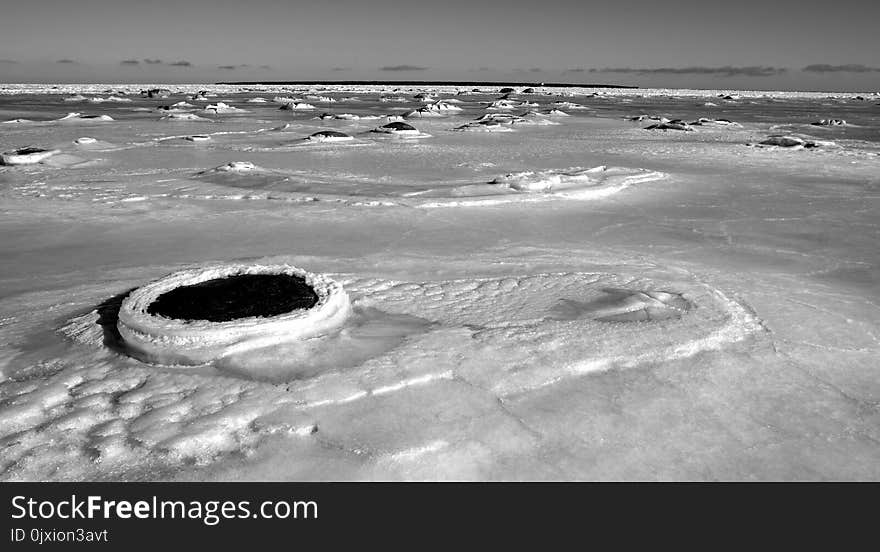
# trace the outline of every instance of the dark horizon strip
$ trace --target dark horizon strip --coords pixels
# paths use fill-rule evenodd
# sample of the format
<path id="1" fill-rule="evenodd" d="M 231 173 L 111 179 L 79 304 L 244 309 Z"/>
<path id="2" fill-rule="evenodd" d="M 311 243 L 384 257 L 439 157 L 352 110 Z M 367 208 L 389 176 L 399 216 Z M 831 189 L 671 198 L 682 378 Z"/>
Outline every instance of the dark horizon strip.
<path id="1" fill-rule="evenodd" d="M 510 86 L 584 88 L 605 88 L 638 89 L 639 86 L 611 84 L 588 84 L 540 82 L 498 81 L 427 81 L 405 80 L 303 80 L 299 81 L 227 81 L 214 83 L 218 85 L 262 85 L 266 86 L 287 85 L 384 85 L 411 86 L 438 85 L 459 86 Z"/>

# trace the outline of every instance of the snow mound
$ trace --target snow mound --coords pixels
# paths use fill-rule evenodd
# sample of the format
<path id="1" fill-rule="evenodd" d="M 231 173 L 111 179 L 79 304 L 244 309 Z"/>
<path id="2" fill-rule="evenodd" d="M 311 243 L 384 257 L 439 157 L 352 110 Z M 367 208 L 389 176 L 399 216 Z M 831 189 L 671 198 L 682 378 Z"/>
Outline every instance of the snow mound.
<path id="1" fill-rule="evenodd" d="M 423 133 L 411 125 L 400 121 L 395 121 L 373 129 L 369 132 L 394 136 L 413 138 L 429 137 L 430 135 Z"/>
<path id="2" fill-rule="evenodd" d="M 545 115 L 534 111 L 528 111 L 520 115 L 514 115 L 510 113 L 487 113 L 475 119 L 466 125 L 458 128 L 461 129 L 468 127 L 477 127 L 480 125 L 492 126 L 497 125 L 558 125 L 559 123 L 549 120 L 549 115 Z"/>
<path id="3" fill-rule="evenodd" d="M 489 103 L 486 108 L 490 110 L 512 110 L 518 108 L 521 103 L 504 99 L 503 99 L 501 100 L 497 100 Z"/>
<path id="4" fill-rule="evenodd" d="M 193 175 L 193 179 L 198 181 L 226 187 L 246 189 L 262 189 L 282 184 L 290 180 L 290 175 L 262 167 L 248 161 L 235 161 L 210 169 L 201 171 Z M 300 144 L 308 142 L 305 140 L 299 140 Z"/>
<path id="5" fill-rule="evenodd" d="M 382 117 L 375 115 L 359 115 L 348 113 L 332 114 L 334 113 L 324 113 L 316 118 L 323 120 L 376 120 Z"/>
<path id="6" fill-rule="evenodd" d="M 212 171 L 221 172 L 249 172 L 258 170 L 257 166 L 250 162 L 244 161 L 234 161 L 212 169 Z"/>
<path id="7" fill-rule="evenodd" d="M 734 122 L 728 119 L 716 119 L 704 118 L 702 117 L 687 124 L 694 126 L 711 126 L 734 127 L 742 127 L 741 123 Z"/>
<path id="8" fill-rule="evenodd" d="M 218 102 L 215 104 L 211 104 L 205 107 L 204 110 L 207 113 L 219 114 L 220 113 L 247 113 L 248 111 L 243 109 L 232 106 L 222 102 Z"/>
<path id="9" fill-rule="evenodd" d="M 406 113 L 402 116 L 405 118 L 436 118 L 444 116 L 438 111 L 433 110 L 426 106 Z"/>
<path id="10" fill-rule="evenodd" d="M 108 97 L 93 97 L 88 99 L 88 103 L 103 103 L 107 102 L 124 103 L 129 103 L 133 101 L 129 98 L 118 96 L 110 96 Z"/>
<path id="11" fill-rule="evenodd" d="M 512 119 L 511 124 L 518 125 L 527 125 L 546 126 L 559 125 L 559 122 L 551 120 L 551 115 L 535 111 L 529 110 Z"/>
<path id="12" fill-rule="evenodd" d="M 772 135 L 761 142 L 746 144 L 752 146 L 759 147 L 780 148 L 793 150 L 806 149 L 835 146 L 835 142 L 802 138 L 794 135 Z"/>
<path id="13" fill-rule="evenodd" d="M 508 174 L 494 179 L 491 183 L 519 192 L 538 193 L 545 193 L 584 198 L 605 196 L 618 191 L 634 183 L 657 179 L 663 176 L 659 173 L 638 169 L 600 166 L 586 169 L 577 168 L 564 170 L 528 171 Z"/>
<path id="14" fill-rule="evenodd" d="M 354 140 L 355 139 L 351 136 L 342 132 L 330 130 L 323 130 L 315 133 L 306 138 L 308 139 L 306 140 L 318 142 L 341 142 Z"/>
<path id="15" fill-rule="evenodd" d="M 691 125 L 679 119 L 663 121 L 645 127 L 645 130 L 661 130 L 665 131 L 669 130 L 686 131 L 692 131 L 694 130 Z"/>
<path id="16" fill-rule="evenodd" d="M 335 99 L 327 96 L 315 95 L 306 95 L 305 99 L 322 103 L 335 103 L 338 101 Z"/>
<path id="17" fill-rule="evenodd" d="M 283 103 L 279 109 L 284 110 L 311 110 L 315 109 L 315 106 L 311 104 L 303 102 L 297 102 L 287 102 Z"/>
<path id="18" fill-rule="evenodd" d="M 56 121 L 100 121 L 104 122 L 109 121 L 115 121 L 112 117 L 108 115 L 84 115 L 78 112 L 71 112 Z"/>
<path id="19" fill-rule="evenodd" d="M 122 303 L 119 313 L 118 330 L 127 349 L 132 355 L 150 363 L 195 365 L 202 364 L 230 355 L 319 336 L 340 325 L 348 316 L 350 309 L 348 297 L 340 284 L 322 275 L 310 273 L 290 265 L 265 265 L 231 264 L 177 272 L 133 291 Z M 222 322 L 174 319 L 151 313 L 151 306 L 165 294 L 184 287 L 245 275 L 287 275 L 301 278 L 317 297 L 313 307 L 265 317 L 251 316 Z"/>
<path id="20" fill-rule="evenodd" d="M 586 110 L 590 108 L 581 104 L 576 103 L 567 101 L 558 101 L 553 104 L 556 108 L 578 110 Z"/>
<path id="21" fill-rule="evenodd" d="M 540 113 L 530 111 L 520 115 L 515 115 L 508 113 L 488 113 L 465 125 L 458 127 L 452 130 L 480 130 L 493 129 L 501 125 L 558 125 L 559 123 L 549 120 L 549 115 L 545 115 Z"/>
<path id="22" fill-rule="evenodd" d="M 488 121 L 475 121 L 456 127 L 450 130 L 461 132 L 487 132 L 491 133 L 498 132 L 512 132 L 515 130 L 509 126 L 509 124 L 496 121 L 486 120 Z"/>
<path id="23" fill-rule="evenodd" d="M 441 100 L 434 103 L 429 104 L 422 109 L 427 109 L 431 111 L 442 113 L 443 112 L 459 112 L 464 110 L 453 103 L 454 102 L 445 100 Z"/>
<path id="24" fill-rule="evenodd" d="M 166 115 L 161 118 L 162 120 L 181 121 L 209 121 L 211 120 L 200 116 L 193 113 L 177 112 L 173 112 Z"/>

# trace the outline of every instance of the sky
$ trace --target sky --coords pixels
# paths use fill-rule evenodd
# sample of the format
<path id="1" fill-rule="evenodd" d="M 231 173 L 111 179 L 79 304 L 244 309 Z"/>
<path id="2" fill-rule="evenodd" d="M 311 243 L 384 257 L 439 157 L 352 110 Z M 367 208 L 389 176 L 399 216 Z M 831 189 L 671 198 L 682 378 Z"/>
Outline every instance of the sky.
<path id="1" fill-rule="evenodd" d="M 190 0 L 31 0 L 7 3 L 0 12 L 0 82 L 205 83 L 223 81 L 435 80 L 598 83 L 680 88 L 874 91 L 880 89 L 880 2 L 873 0 L 715 0 L 662 2 L 657 0 Z"/>

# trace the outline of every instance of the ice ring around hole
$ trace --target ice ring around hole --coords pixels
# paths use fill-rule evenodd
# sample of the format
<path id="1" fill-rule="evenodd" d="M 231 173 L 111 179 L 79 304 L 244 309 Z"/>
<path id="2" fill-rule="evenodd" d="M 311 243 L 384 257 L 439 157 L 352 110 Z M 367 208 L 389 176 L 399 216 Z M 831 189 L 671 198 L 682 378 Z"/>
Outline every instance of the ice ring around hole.
<path id="1" fill-rule="evenodd" d="M 118 329 L 127 350 L 132 356 L 151 363 L 164 364 L 200 365 L 234 354 L 320 336 L 344 323 L 350 312 L 350 302 L 341 284 L 323 275 L 310 273 L 290 265 L 231 264 L 177 272 L 135 290 L 123 301 L 119 313 Z"/>

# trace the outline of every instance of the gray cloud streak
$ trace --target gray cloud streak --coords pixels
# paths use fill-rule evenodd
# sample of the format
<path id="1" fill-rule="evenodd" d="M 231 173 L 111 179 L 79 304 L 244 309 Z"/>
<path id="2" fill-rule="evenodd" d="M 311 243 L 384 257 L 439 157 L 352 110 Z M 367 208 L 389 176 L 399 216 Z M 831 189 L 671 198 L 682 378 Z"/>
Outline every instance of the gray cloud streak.
<path id="1" fill-rule="evenodd" d="M 848 64 L 840 65 L 818 64 L 812 64 L 805 67 L 801 70 L 805 72 L 822 73 L 829 73 L 846 72 L 859 73 L 880 72 L 880 68 L 866 66 L 862 64 Z"/>
<path id="2" fill-rule="evenodd" d="M 174 62 L 168 64 L 171 66 L 176 67 L 192 67 L 193 64 L 190 62 L 185 60 L 182 60 Z"/>
<path id="3" fill-rule="evenodd" d="M 137 60 L 131 59 L 129 60 L 124 60 L 119 63 L 122 65 L 138 65 L 141 63 Z"/>
<path id="4" fill-rule="evenodd" d="M 423 71 L 429 69 L 426 67 L 402 64 L 403 65 L 384 66 L 379 68 L 379 70 L 384 71 Z"/>
<path id="5" fill-rule="evenodd" d="M 756 77 L 764 77 L 780 75 L 786 72 L 786 68 L 766 66 L 749 66 L 737 67 L 731 66 L 713 67 L 691 66 L 693 67 L 673 68 L 614 68 L 590 69 L 590 73 L 609 73 L 651 75 L 661 74 L 674 75 L 715 75 L 725 77 L 741 76 Z"/>

